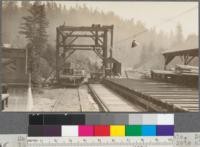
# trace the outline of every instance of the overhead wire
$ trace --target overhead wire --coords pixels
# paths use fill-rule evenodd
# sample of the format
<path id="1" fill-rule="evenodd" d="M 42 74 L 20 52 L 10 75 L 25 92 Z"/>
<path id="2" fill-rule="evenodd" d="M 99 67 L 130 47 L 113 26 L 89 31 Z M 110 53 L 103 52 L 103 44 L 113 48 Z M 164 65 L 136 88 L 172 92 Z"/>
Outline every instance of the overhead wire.
<path id="1" fill-rule="evenodd" d="M 160 23 L 154 26 L 157 27 L 163 25 L 177 18 L 190 12 L 199 7 L 196 6 L 191 8 L 190 8 L 173 17 L 168 19 L 163 22 Z M 114 43 L 116 44 L 120 43 L 120 42 L 135 38 L 136 37 L 149 31 L 150 30 L 146 29 L 144 30 L 139 32 L 127 37 L 116 42 Z"/>

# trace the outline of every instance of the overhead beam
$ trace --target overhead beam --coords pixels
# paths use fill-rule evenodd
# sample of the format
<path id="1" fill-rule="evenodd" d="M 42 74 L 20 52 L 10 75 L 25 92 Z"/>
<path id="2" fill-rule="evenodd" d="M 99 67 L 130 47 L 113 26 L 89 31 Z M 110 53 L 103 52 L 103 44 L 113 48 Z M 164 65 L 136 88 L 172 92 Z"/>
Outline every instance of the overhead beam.
<path id="1" fill-rule="evenodd" d="M 104 31 L 113 29 L 113 28 L 112 24 L 111 26 L 107 26 L 93 27 L 87 27 L 83 26 L 79 27 L 69 26 L 61 26 L 57 28 L 61 31 Z"/>
<path id="2" fill-rule="evenodd" d="M 104 47 L 101 45 L 85 45 L 81 44 L 83 45 L 73 44 L 68 44 L 70 45 L 67 44 L 65 45 L 60 45 L 60 47 L 71 48 L 83 48 L 81 47 L 86 48 L 91 48 Z"/>
<path id="3" fill-rule="evenodd" d="M 90 38 L 95 37 L 95 35 L 83 34 L 74 34 L 70 35 L 66 35 L 64 36 L 71 37 L 92 37 Z M 98 37 L 104 37 L 102 35 L 98 35 Z"/>
<path id="4" fill-rule="evenodd" d="M 67 49 L 68 51 L 71 50 L 94 50 L 94 48 L 89 48 L 85 47 L 81 48 L 76 47 Z M 95 49 L 98 50 L 102 50 L 100 49 Z"/>

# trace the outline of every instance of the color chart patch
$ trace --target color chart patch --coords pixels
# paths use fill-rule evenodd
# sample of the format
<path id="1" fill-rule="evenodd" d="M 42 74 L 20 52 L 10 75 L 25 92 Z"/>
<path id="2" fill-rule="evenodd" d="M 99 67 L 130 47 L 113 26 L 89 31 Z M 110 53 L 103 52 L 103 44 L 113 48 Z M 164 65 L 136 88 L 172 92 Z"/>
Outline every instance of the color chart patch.
<path id="1" fill-rule="evenodd" d="M 31 137 L 43 137 L 41 136 L 50 137 L 58 136 L 67 137 L 91 137 L 96 136 L 109 137 L 109 136 L 113 137 L 136 136 L 174 136 L 174 121 L 173 114 L 132 114 L 128 115 L 128 120 L 123 120 L 127 122 L 123 124 L 121 119 L 118 123 L 114 120 L 108 124 L 102 124 L 100 121 L 99 124 L 92 124 L 88 122 L 86 124 L 84 117 L 79 114 L 76 116 L 67 115 L 63 115 L 59 114 L 54 120 L 52 116 L 51 117 L 42 115 L 30 115 L 29 120 L 28 135 Z M 49 122 L 44 119 L 48 117 Z M 77 118 L 81 118 L 80 123 Z M 75 120 L 74 122 L 73 117 Z M 107 118 L 109 117 L 104 117 Z"/>
<path id="2" fill-rule="evenodd" d="M 110 136 L 125 136 L 125 126 L 123 125 L 111 125 L 110 128 Z"/>

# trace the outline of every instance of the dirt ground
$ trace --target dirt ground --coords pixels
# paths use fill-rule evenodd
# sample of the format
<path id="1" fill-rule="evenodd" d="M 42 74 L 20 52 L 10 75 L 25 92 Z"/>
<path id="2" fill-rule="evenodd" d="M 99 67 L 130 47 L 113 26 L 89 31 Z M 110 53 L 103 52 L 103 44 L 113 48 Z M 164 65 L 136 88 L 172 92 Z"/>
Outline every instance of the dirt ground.
<path id="1" fill-rule="evenodd" d="M 29 111 L 34 111 L 41 112 L 39 111 L 48 112 L 95 112 L 99 111 L 99 109 L 97 105 L 94 101 L 92 97 L 89 95 L 87 87 L 84 84 L 82 87 L 76 88 L 36 88 L 32 89 L 32 93 L 33 105 L 32 109 Z M 3 111 L 27 111 L 28 99 L 28 89 L 24 88 L 11 88 L 9 92 L 10 95 L 9 100 L 8 107 Z"/>

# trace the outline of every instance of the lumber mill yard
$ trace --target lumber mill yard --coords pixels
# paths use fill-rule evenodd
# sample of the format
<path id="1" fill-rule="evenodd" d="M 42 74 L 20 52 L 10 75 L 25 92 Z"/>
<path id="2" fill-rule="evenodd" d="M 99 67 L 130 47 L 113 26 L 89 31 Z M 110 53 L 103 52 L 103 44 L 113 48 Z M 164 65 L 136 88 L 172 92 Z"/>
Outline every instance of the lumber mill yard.
<path id="1" fill-rule="evenodd" d="M 3 57 L 2 61 L 3 65 L 2 76 L 2 92 L 1 97 L 2 111 L 9 112 L 25 112 L 30 111 L 41 112 L 39 111 L 48 112 L 195 112 L 199 111 L 198 81 L 199 77 L 198 75 L 199 67 L 193 63 L 198 63 L 199 48 L 169 48 L 162 51 L 158 60 L 162 60 L 162 68 L 136 68 L 136 66 L 129 68 L 125 66 L 124 62 L 115 56 L 118 51 L 115 42 L 115 24 L 107 25 L 102 24 L 80 25 L 68 25 L 64 23 L 54 27 L 55 36 L 54 51 L 53 57 L 55 61 L 53 68 L 49 71 L 46 79 L 43 79 L 41 83 L 36 81 L 34 75 L 34 67 L 32 63 L 37 59 L 33 58 L 29 47 L 19 48 L 9 44 L 4 44 L 2 48 L 2 53 Z M 75 62 L 70 58 L 77 52 L 94 52 L 96 58 L 100 61 L 100 66 L 89 70 L 79 65 L 86 63 Z M 122 39 L 135 52 L 137 47 L 142 45 L 142 41 L 138 41 L 133 34 L 128 42 Z M 146 30 L 139 33 L 136 31 L 137 35 L 146 34 Z M 131 35 L 128 33 L 125 39 Z M 73 58 L 79 58 L 79 55 Z M 128 61 L 133 58 L 127 58 Z M 140 67 L 144 64 L 140 63 Z"/>

